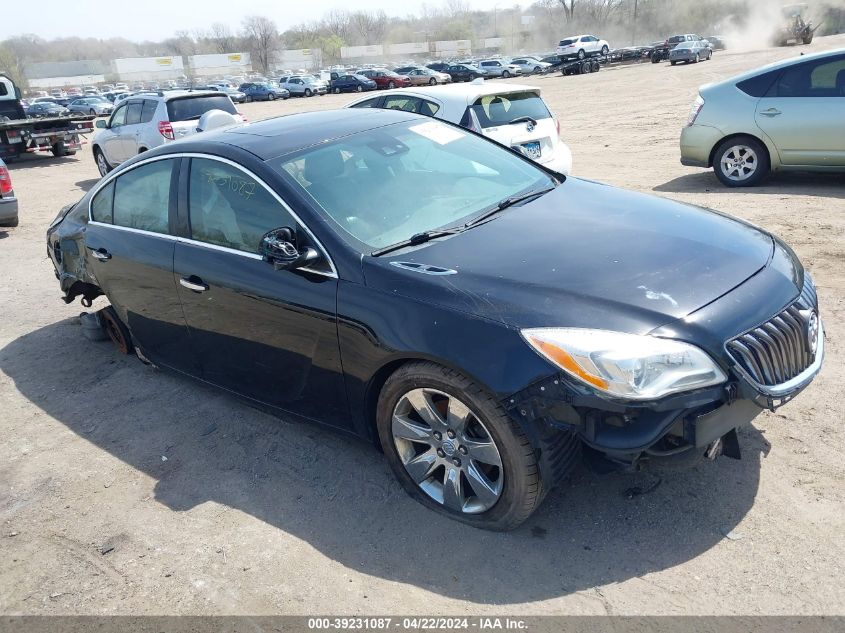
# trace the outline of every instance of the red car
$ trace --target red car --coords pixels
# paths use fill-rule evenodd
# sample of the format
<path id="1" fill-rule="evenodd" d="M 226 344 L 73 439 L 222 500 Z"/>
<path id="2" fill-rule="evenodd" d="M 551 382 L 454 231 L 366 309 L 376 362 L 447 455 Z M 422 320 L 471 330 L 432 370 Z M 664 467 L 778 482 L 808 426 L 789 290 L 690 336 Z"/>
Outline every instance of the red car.
<path id="1" fill-rule="evenodd" d="M 384 69 L 366 69 L 357 73 L 371 79 L 376 82 L 378 88 L 386 88 L 390 89 L 398 87 L 407 87 L 411 86 L 411 82 L 408 76 L 398 74 L 392 71 Z"/>

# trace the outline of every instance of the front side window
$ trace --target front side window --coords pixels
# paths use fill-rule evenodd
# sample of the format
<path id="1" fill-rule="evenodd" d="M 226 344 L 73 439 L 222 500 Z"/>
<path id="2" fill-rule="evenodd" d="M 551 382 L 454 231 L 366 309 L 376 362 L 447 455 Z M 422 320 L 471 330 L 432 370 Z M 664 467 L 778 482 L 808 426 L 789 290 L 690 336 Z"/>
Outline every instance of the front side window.
<path id="1" fill-rule="evenodd" d="M 130 170 L 117 177 L 114 182 L 115 186 L 113 209 L 113 224 L 120 226 L 165 234 L 169 232 L 169 215 L 171 183 L 174 159 L 166 159 L 145 164 Z"/>
<path id="2" fill-rule="evenodd" d="M 110 121 L 110 127 L 114 128 L 122 126 L 125 122 L 126 112 L 127 108 L 126 105 L 122 105 L 115 111 Z"/>
<path id="3" fill-rule="evenodd" d="M 91 204 L 91 219 L 98 222 L 112 224 L 112 209 L 115 185 L 113 180 L 105 187 L 98 192 L 93 198 Z"/>
<path id="4" fill-rule="evenodd" d="M 380 97 L 375 97 L 377 98 L 372 98 L 355 104 L 350 107 L 357 108 L 372 108 L 376 107 Z"/>
<path id="5" fill-rule="evenodd" d="M 269 192 L 262 184 L 246 173 L 230 165 L 215 160 L 194 158 L 191 162 L 189 185 L 189 211 L 192 239 L 249 253 L 258 253 L 261 239 L 270 230 L 286 226 L 295 229 L 297 225 L 293 217 Z"/>
<path id="6" fill-rule="evenodd" d="M 553 186 L 554 182 L 546 173 L 531 163 L 487 140 L 435 120 L 399 123 L 356 134 L 271 161 L 270 165 L 303 190 L 354 245 L 364 251 L 396 244 L 418 233 L 462 224 L 508 197 Z"/>

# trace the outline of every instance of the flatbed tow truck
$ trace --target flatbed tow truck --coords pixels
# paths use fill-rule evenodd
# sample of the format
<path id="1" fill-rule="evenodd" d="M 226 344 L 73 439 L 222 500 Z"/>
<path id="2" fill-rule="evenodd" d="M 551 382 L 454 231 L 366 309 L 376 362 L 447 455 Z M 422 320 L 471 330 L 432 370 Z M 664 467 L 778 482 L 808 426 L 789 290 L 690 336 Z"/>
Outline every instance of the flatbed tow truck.
<path id="1" fill-rule="evenodd" d="M 12 162 L 25 153 L 48 151 L 57 157 L 74 155 L 82 146 L 81 136 L 94 130 L 94 115 L 76 115 L 78 114 L 40 118 L 27 118 L 21 102 L 21 93 L 19 89 L 9 77 L 0 72 L 0 157 L 7 163 Z"/>

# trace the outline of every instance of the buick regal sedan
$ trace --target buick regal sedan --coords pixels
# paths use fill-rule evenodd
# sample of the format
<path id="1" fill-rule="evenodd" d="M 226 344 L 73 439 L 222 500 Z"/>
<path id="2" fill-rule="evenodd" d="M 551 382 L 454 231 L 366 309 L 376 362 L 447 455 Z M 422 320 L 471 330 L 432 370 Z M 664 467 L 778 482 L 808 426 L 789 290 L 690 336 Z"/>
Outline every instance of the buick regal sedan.
<path id="1" fill-rule="evenodd" d="M 813 282 L 789 247 L 767 232 L 718 213 L 560 175 L 466 129 L 404 111 L 349 109 L 299 114 L 206 133 L 156 148 L 121 165 L 55 219 L 47 233 L 48 248 L 66 302 L 107 296 L 112 334 L 143 360 L 227 390 L 280 415 L 319 422 L 378 444 L 405 490 L 427 507 L 477 527 L 502 530 L 520 525 L 577 462 L 583 445 L 621 469 L 677 455 L 738 456 L 737 428 L 750 423 L 761 410 L 779 407 L 807 386 L 821 368 L 825 342 Z"/>

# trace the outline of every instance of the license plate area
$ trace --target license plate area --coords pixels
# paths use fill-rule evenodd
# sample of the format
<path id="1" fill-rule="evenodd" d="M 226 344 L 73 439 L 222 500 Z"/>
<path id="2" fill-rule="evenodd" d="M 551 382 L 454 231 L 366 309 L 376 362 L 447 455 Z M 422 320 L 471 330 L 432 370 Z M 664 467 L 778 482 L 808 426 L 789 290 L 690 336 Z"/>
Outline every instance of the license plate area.
<path id="1" fill-rule="evenodd" d="M 539 159 L 541 156 L 541 145 L 539 141 L 533 141 L 535 142 L 524 143 L 519 145 L 518 148 L 528 157 L 532 159 Z"/>

